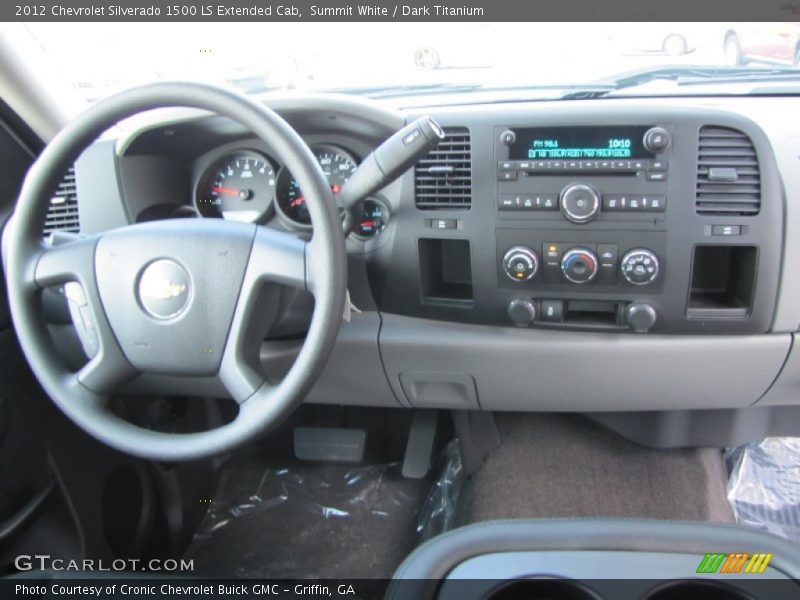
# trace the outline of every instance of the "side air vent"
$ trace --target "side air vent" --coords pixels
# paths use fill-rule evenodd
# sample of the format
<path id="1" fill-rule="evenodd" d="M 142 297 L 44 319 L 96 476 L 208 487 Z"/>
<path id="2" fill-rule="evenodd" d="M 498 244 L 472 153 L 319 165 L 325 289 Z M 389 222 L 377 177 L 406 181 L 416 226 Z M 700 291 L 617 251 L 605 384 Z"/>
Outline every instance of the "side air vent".
<path id="1" fill-rule="evenodd" d="M 424 210 L 451 209 L 469 209 L 471 205 L 472 184 L 471 177 L 471 143 L 469 129 L 462 127 L 444 128 L 446 138 L 434 149 L 417 163 L 415 170 L 415 198 L 417 208 Z"/>
<path id="2" fill-rule="evenodd" d="M 698 165 L 695 208 L 699 215 L 746 216 L 756 215 L 760 212 L 761 192 L 759 164 L 755 149 L 749 137 L 740 131 L 721 127 L 706 126 L 701 128 L 699 136 Z"/>
<path id="3" fill-rule="evenodd" d="M 74 168 L 70 168 L 60 183 L 50 202 L 44 229 L 45 235 L 55 231 L 79 232 L 80 228 Z"/>

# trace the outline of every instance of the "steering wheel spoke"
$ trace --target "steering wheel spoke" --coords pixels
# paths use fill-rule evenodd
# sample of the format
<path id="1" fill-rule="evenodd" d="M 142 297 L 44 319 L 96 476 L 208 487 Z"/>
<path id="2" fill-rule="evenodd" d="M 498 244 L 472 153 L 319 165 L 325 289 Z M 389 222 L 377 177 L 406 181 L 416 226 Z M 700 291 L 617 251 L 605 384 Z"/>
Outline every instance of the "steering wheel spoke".
<path id="1" fill-rule="evenodd" d="M 72 281 L 79 283 L 84 289 L 94 281 L 94 256 L 98 237 L 88 237 L 53 246 L 45 246 L 35 260 L 35 265 L 33 271 L 33 283 L 40 288 L 62 284 Z"/>
<path id="2" fill-rule="evenodd" d="M 308 282 L 308 276 L 306 264 L 308 243 L 293 234 L 287 233 L 264 227 L 258 227 L 254 239 L 244 285 L 251 288 L 244 287 L 243 292 L 255 290 L 259 284 L 266 282 L 273 282 L 306 289 Z"/>

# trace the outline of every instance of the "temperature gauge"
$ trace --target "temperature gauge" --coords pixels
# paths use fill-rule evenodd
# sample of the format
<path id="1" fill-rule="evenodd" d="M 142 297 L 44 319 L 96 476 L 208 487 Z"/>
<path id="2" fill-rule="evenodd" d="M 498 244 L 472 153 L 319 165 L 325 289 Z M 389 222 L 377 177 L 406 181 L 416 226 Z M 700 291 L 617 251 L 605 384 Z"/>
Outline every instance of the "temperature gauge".
<path id="1" fill-rule="evenodd" d="M 390 212 L 387 206 L 381 201 L 375 198 L 367 198 L 356 211 L 356 221 L 354 229 L 354 235 L 359 238 L 364 239 L 369 239 L 378 236 L 386 227 L 390 219 Z"/>

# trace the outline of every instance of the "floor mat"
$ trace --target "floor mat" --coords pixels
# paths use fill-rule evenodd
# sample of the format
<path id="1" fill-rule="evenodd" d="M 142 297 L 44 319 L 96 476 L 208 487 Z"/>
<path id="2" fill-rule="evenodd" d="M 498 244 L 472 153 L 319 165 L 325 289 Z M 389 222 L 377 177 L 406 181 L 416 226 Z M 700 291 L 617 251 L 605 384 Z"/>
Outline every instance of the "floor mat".
<path id="1" fill-rule="evenodd" d="M 465 490 L 465 514 L 467 523 L 499 518 L 609 517 L 617 517 L 734 522 L 734 516 L 726 497 L 726 473 L 720 450 L 713 449 L 654 450 L 641 447 L 578 416 L 496 414 L 498 427 L 503 439 L 502 445 L 492 453 L 484 466 L 470 478 Z"/>
<path id="2" fill-rule="evenodd" d="M 400 563 L 416 545 L 418 513 L 431 486 L 431 481 L 403 479 L 398 464 L 359 466 L 294 463 L 287 467 L 266 468 L 257 462 L 223 469 L 218 492 L 206 517 L 186 554 L 187 558 L 194 559 L 196 571 L 204 576 L 264 578 L 389 578 Z"/>

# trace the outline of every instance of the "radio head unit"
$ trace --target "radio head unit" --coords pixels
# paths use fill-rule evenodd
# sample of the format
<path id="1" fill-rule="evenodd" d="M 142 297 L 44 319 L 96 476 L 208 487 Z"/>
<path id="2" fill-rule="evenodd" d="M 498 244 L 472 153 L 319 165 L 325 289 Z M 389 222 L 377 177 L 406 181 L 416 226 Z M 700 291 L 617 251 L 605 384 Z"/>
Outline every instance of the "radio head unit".
<path id="1" fill-rule="evenodd" d="M 655 156 L 655 152 L 645 146 L 645 136 L 651 128 L 646 126 L 613 126 L 585 127 L 547 127 L 514 129 L 515 140 L 509 146 L 509 160 L 549 160 L 553 159 L 568 160 L 587 160 L 650 159 Z"/>

